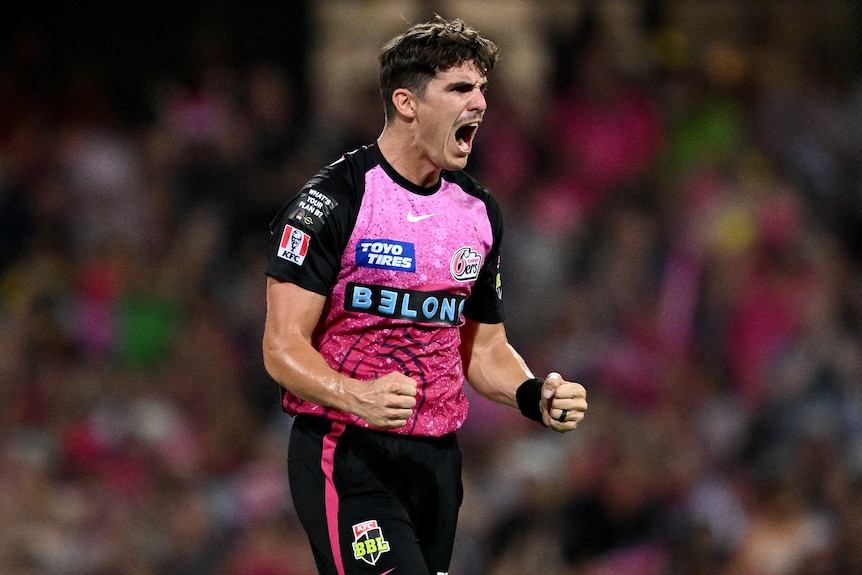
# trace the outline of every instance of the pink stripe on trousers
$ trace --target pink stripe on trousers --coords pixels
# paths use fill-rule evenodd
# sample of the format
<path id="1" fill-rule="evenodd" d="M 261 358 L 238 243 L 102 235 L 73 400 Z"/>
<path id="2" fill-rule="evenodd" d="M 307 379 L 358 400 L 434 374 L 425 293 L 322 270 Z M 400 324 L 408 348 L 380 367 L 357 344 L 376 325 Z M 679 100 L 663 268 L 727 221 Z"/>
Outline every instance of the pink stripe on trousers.
<path id="1" fill-rule="evenodd" d="M 339 498 L 333 480 L 335 451 L 339 438 L 344 431 L 346 426 L 340 423 L 333 423 L 330 433 L 324 436 L 321 463 L 321 467 L 325 477 L 325 510 L 331 548 L 333 558 L 338 575 L 345 575 L 344 564 L 341 552 L 338 525 Z"/>

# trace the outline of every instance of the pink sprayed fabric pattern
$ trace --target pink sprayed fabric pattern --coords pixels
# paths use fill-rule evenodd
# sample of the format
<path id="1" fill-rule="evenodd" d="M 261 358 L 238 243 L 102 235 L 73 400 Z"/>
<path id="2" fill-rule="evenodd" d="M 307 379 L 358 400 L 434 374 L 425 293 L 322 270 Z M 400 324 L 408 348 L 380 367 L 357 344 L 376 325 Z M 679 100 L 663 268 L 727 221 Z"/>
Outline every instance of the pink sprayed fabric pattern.
<path id="1" fill-rule="evenodd" d="M 483 266 L 493 245 L 493 235 L 485 203 L 445 178 L 437 191 L 427 196 L 408 191 L 396 182 L 378 165 L 365 174 L 365 192 L 349 242 L 342 255 L 341 268 L 325 317 L 315 335 L 315 345 L 333 369 L 361 380 L 371 379 L 396 370 L 413 378 L 418 382 L 417 409 L 406 425 L 394 433 L 440 437 L 459 428 L 467 418 L 468 400 L 463 390 L 464 376 L 459 353 L 461 317 L 452 325 L 351 311 L 346 306 L 348 284 L 352 283 L 419 292 L 444 292 L 448 295 L 469 297 L 475 278 L 457 280 L 451 268 L 453 256 L 465 246 L 482 255 Z M 370 240 L 411 244 L 416 252 L 414 272 L 357 265 L 357 244 Z M 288 412 L 321 415 L 333 421 L 367 427 L 366 422 L 351 414 L 327 409 L 286 394 L 284 403 Z"/>

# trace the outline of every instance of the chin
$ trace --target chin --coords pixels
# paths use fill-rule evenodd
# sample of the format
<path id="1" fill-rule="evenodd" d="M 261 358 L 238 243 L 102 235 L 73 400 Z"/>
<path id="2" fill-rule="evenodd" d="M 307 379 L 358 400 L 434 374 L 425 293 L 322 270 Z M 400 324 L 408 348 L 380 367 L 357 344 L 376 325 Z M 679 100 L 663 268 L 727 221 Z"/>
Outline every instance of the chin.
<path id="1" fill-rule="evenodd" d="M 468 162 L 468 156 L 460 156 L 450 159 L 447 163 L 446 169 L 452 171 L 463 170 L 466 166 Z"/>

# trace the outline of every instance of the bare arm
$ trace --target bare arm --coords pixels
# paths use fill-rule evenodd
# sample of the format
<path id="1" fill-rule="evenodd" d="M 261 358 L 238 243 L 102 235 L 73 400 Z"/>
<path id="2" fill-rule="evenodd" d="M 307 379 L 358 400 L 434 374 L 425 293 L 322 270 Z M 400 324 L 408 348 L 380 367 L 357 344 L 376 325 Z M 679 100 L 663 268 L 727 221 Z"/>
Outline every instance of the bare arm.
<path id="1" fill-rule="evenodd" d="M 468 320 L 461 330 L 462 343 L 460 348 L 466 379 L 479 394 L 495 402 L 518 409 L 516 394 L 519 387 L 526 381 L 534 377 L 523 359 L 508 341 L 503 324 L 485 324 Z M 573 430 L 582 419 L 587 408 L 585 389 L 578 383 L 566 381 L 557 373 L 551 373 L 546 377 L 542 386 L 540 406 L 543 424 L 558 432 Z M 565 416 L 565 421 L 560 421 L 561 416 Z"/>
<path id="2" fill-rule="evenodd" d="M 280 282 L 270 277 L 267 281 L 267 309 L 263 343 L 263 359 L 266 370 L 277 383 L 302 399 L 357 415 L 373 427 L 391 429 L 403 426 L 415 408 L 416 382 L 403 374 L 393 372 L 371 381 L 360 381 L 341 374 L 332 369 L 312 344 L 312 335 L 324 309 L 325 297 L 288 282 Z"/>
<path id="3" fill-rule="evenodd" d="M 526 380 L 534 377 L 521 357 L 508 342 L 503 324 L 484 324 L 468 320 L 461 330 L 462 343 L 460 349 L 466 377 L 471 386 L 481 395 L 495 402 L 513 408 L 517 408 L 515 394 L 518 386 Z"/>

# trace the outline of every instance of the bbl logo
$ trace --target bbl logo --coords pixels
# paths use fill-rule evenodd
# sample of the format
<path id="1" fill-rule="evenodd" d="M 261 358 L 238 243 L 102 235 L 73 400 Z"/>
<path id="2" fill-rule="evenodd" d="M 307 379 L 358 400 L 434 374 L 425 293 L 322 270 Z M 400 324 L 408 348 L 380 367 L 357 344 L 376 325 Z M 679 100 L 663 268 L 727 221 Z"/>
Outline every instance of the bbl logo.
<path id="1" fill-rule="evenodd" d="M 384 539 L 381 529 L 376 520 L 370 520 L 352 526 L 352 528 L 355 539 L 352 545 L 355 559 L 360 559 L 371 565 L 375 565 L 382 553 L 389 551 L 389 542 Z"/>

